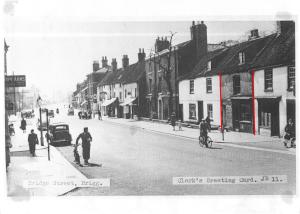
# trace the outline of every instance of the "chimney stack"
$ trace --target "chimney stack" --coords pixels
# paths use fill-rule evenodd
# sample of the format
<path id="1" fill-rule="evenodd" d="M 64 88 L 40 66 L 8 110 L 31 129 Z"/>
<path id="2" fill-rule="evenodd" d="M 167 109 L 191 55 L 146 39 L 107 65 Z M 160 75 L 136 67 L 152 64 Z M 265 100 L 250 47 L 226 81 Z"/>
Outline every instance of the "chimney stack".
<path id="1" fill-rule="evenodd" d="M 95 60 L 94 62 L 93 60 L 93 72 L 95 72 L 99 70 L 100 68 L 99 61 Z"/>
<path id="2" fill-rule="evenodd" d="M 202 58 L 203 56 L 207 54 L 207 28 L 203 21 L 199 22 L 198 20 L 196 25 L 194 20 L 192 23 L 192 26 L 190 27 L 191 35 L 191 39 L 193 42 L 195 47 L 196 53 L 196 60 L 198 60 Z"/>
<path id="3" fill-rule="evenodd" d="M 278 35 L 286 33 L 291 29 L 293 29 L 295 32 L 295 22 L 293 21 L 288 20 L 284 21 L 277 21 L 276 26 L 277 24 L 277 33 Z"/>
<path id="4" fill-rule="evenodd" d="M 117 69 L 117 63 L 116 58 L 112 58 L 111 67 L 112 67 L 112 71 L 116 71 Z"/>
<path id="5" fill-rule="evenodd" d="M 103 68 L 108 66 L 108 63 L 106 55 L 105 57 L 102 57 L 102 66 Z"/>
<path id="6" fill-rule="evenodd" d="M 141 62 L 145 60 L 145 56 L 144 49 L 139 48 L 138 59 L 139 62 Z"/>
<path id="7" fill-rule="evenodd" d="M 125 70 L 126 66 L 127 68 L 129 64 L 129 60 L 128 55 L 123 55 L 122 61 L 122 65 Z"/>
<path id="8" fill-rule="evenodd" d="M 155 51 L 156 53 L 166 49 L 169 49 L 170 45 L 170 43 L 167 39 L 167 37 L 163 38 L 162 36 L 161 39 L 158 37 L 155 42 Z"/>

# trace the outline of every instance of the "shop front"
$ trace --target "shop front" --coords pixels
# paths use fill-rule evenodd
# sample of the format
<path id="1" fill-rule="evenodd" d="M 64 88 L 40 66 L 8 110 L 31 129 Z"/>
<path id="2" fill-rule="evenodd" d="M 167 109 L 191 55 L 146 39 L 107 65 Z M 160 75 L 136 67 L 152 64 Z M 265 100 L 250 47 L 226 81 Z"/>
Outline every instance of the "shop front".
<path id="1" fill-rule="evenodd" d="M 118 102 L 117 98 L 113 98 L 111 99 L 105 100 L 102 104 L 101 109 L 105 112 L 104 115 L 106 115 L 110 117 L 115 117 L 116 115 L 116 110 L 115 110 L 118 106 Z"/>
<path id="2" fill-rule="evenodd" d="M 258 105 L 258 114 L 259 130 L 258 130 L 260 135 L 271 136 L 280 136 L 279 109 L 279 103 L 281 99 L 281 97 L 257 97 Z"/>
<path id="3" fill-rule="evenodd" d="M 125 101 L 119 105 L 123 107 L 123 116 L 126 120 L 127 119 L 133 118 L 134 115 L 137 115 L 137 98 L 136 97 L 132 98 L 125 99 Z"/>
<path id="4" fill-rule="evenodd" d="M 252 125 L 252 108 L 251 97 L 244 96 L 242 97 L 233 97 L 231 98 L 232 108 L 232 122 L 233 130 L 241 132 L 252 133 L 253 126 Z"/>

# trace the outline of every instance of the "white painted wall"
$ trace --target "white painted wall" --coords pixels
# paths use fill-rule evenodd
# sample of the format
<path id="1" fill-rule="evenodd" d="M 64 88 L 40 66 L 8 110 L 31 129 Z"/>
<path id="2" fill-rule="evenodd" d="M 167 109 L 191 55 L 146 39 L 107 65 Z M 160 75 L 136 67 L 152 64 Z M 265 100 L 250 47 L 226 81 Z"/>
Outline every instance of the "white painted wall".
<path id="1" fill-rule="evenodd" d="M 288 79 L 287 81 L 288 67 L 286 66 L 282 66 L 284 67 L 273 68 L 273 91 L 271 92 L 265 92 L 264 87 L 264 70 L 259 70 L 255 72 L 255 85 L 254 89 L 255 95 L 256 97 L 261 96 L 267 96 L 265 97 L 272 96 L 281 96 L 281 99 L 279 103 L 279 117 L 280 125 L 279 123 L 280 133 L 281 135 L 284 134 L 284 128 L 286 124 L 287 117 L 286 106 L 286 99 L 295 99 L 295 97 L 292 92 L 288 91 Z M 256 102 L 256 109 L 255 107 L 256 115 L 256 130 L 258 130 L 258 109 L 257 100 Z"/>
<path id="2" fill-rule="evenodd" d="M 125 84 L 123 88 L 123 97 L 125 100 L 127 98 L 127 99 L 131 97 L 138 97 L 138 92 L 137 83 L 128 83 L 130 84 Z M 127 96 L 126 98 L 125 97 L 125 88 L 127 92 Z M 128 92 L 131 92 L 131 95 L 128 95 Z M 135 95 L 135 91 L 136 89 L 136 93 Z"/>
<path id="3" fill-rule="evenodd" d="M 194 80 L 194 94 L 190 94 L 190 81 L 188 80 L 184 80 L 179 82 L 179 103 L 184 105 L 183 106 L 183 120 L 186 121 L 192 121 L 196 122 L 198 118 L 198 101 L 203 101 L 203 113 L 205 118 L 207 115 L 207 104 L 212 104 L 213 106 L 213 120 L 211 123 L 214 125 L 220 125 L 220 100 L 219 77 L 217 76 L 211 76 L 213 77 L 208 77 L 212 79 L 212 93 L 207 93 L 206 90 L 206 77 L 204 77 L 198 78 Z M 193 120 L 189 119 L 189 104 L 196 104 L 196 120 Z"/>

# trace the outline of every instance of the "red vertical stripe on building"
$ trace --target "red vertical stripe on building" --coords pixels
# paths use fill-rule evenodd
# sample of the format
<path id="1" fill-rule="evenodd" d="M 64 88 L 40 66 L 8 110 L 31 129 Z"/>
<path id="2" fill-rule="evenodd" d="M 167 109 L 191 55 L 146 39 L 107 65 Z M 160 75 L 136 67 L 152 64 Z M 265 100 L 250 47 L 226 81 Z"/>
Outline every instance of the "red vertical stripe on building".
<path id="1" fill-rule="evenodd" d="M 254 136 L 256 132 L 255 128 L 256 126 L 255 122 L 256 124 L 255 117 L 255 101 L 254 86 L 255 88 L 254 81 L 254 75 L 255 71 L 253 69 L 251 74 L 252 86 L 252 108 L 253 124 L 253 132 Z"/>
<path id="2" fill-rule="evenodd" d="M 220 126 L 222 130 L 223 126 L 223 120 L 222 122 L 223 118 L 222 105 L 222 75 L 220 70 L 219 72 L 219 81 L 220 97 Z"/>

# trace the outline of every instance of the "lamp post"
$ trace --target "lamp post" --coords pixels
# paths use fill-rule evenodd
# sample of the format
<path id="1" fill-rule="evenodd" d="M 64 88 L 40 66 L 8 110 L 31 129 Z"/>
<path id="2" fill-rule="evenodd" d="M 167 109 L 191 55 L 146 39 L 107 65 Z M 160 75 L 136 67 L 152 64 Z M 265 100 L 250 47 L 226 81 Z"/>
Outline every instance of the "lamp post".
<path id="1" fill-rule="evenodd" d="M 47 134 L 47 139 L 46 139 L 48 143 L 48 149 L 47 147 L 48 153 L 48 161 L 50 161 L 50 153 L 49 140 L 50 140 L 49 137 L 49 124 L 48 113 L 48 109 L 46 109 L 46 116 L 47 120 L 46 118 L 47 124 L 47 132 L 46 136 Z"/>
<path id="2" fill-rule="evenodd" d="M 40 119 L 40 134 L 41 146 L 44 146 L 43 132 L 42 123 L 42 109 L 43 108 L 39 107 Z"/>

